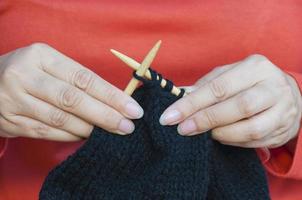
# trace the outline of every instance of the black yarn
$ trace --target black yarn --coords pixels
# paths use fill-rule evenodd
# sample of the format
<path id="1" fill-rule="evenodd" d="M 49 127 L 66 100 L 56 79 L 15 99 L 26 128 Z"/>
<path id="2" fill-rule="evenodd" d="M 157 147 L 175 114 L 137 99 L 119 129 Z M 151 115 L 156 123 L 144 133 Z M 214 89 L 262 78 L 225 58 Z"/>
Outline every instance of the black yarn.
<path id="1" fill-rule="evenodd" d="M 148 80 L 143 77 L 140 76 L 136 74 L 136 71 L 133 71 L 133 77 L 134 77 L 138 80 L 139 80 L 144 83 L 145 87 L 152 87 L 154 85 L 160 85 L 163 79 L 161 74 L 158 73 L 154 70 L 150 68 L 149 69 L 151 76 L 151 80 Z M 167 79 L 166 80 L 166 84 L 164 88 L 163 89 L 169 92 L 171 92 L 173 88 L 174 85 L 173 82 Z M 179 98 L 183 96 L 185 92 L 185 91 L 182 87 L 180 94 L 178 96 Z M 158 80 L 157 78 L 158 76 Z"/>
<path id="2" fill-rule="evenodd" d="M 211 139 L 211 132 L 189 137 L 180 136 L 177 132 L 177 126 L 160 126 L 159 121 L 160 114 L 171 104 L 182 96 L 175 96 L 169 93 L 174 84 L 170 81 L 165 89 L 160 88 L 160 80 L 156 80 L 157 72 L 151 71 L 152 81 L 137 76 L 144 84 L 134 92 L 133 96 L 144 109 L 145 113 L 142 119 L 134 120 L 136 129 L 131 135 L 121 136 L 110 133 L 98 127 L 94 128 L 90 137 L 85 144 L 49 173 L 41 189 L 40 196 L 41 200 L 122 200 L 233 200 L 263 200 L 270 199 L 264 170 L 254 150 L 223 145 Z"/>

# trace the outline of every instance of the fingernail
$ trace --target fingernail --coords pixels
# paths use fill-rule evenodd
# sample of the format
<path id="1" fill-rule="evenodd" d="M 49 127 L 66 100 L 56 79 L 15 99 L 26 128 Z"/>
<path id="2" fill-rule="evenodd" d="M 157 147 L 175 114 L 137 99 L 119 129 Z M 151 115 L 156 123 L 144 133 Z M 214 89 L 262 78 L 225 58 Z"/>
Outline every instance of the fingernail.
<path id="1" fill-rule="evenodd" d="M 143 113 L 143 109 L 137 104 L 132 102 L 128 102 L 130 103 L 126 104 L 126 113 L 132 117 L 135 118 L 140 118 L 142 117 L 144 112 Z"/>
<path id="2" fill-rule="evenodd" d="M 171 110 L 161 115 L 160 120 L 159 120 L 161 125 L 172 125 L 172 123 L 176 122 L 181 119 L 181 115 L 179 111 L 175 110 Z"/>
<path id="3" fill-rule="evenodd" d="M 134 124 L 131 121 L 126 119 L 122 119 L 119 124 L 119 127 L 118 128 L 122 135 L 123 134 L 129 134 L 133 132 L 135 127 L 134 128 Z"/>
<path id="4" fill-rule="evenodd" d="M 191 133 L 196 132 L 197 128 L 196 124 L 195 124 L 194 120 L 190 119 L 188 120 L 187 120 L 183 122 L 180 125 L 179 123 L 178 129 L 178 133 L 181 135 L 187 135 Z"/>

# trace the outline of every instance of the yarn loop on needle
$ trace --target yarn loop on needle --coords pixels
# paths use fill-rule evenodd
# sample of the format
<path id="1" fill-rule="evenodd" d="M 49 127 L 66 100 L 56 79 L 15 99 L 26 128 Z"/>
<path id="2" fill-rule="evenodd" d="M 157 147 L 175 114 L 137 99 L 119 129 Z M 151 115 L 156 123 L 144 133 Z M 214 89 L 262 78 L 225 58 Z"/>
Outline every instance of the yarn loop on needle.
<path id="1" fill-rule="evenodd" d="M 161 85 L 161 83 L 163 79 L 162 75 L 158 73 L 154 70 L 150 68 L 149 69 L 151 76 L 151 80 L 147 79 L 144 77 L 137 75 L 136 71 L 133 71 L 133 77 L 137 78 L 136 79 L 141 81 L 146 87 L 151 86 L 154 84 Z M 165 90 L 171 93 L 172 93 L 173 86 L 174 86 L 173 82 L 165 78 L 166 84 L 163 88 Z M 181 97 L 183 97 L 184 93 L 185 95 L 185 91 L 182 87 L 181 90 L 180 88 L 181 92 L 176 96 Z"/>

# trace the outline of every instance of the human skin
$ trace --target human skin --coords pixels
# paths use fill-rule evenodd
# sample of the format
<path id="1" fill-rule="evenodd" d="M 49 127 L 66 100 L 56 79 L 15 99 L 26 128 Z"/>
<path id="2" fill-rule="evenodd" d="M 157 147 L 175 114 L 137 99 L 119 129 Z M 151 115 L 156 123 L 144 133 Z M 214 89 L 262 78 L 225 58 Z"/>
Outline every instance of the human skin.
<path id="1" fill-rule="evenodd" d="M 0 136 L 7 137 L 16 137 L 20 136 L 62 141 L 73 141 L 80 140 L 89 136 L 94 124 L 111 132 L 123 135 L 132 133 L 135 127 L 131 119 L 136 119 L 142 117 L 143 111 L 136 101 L 88 69 L 54 49 L 46 44 L 37 43 L 0 56 Z M 253 55 L 241 61 L 216 68 L 200 79 L 193 85 L 186 88 L 189 94 L 173 104 L 165 111 L 160 119 L 161 125 L 171 125 L 178 124 L 178 130 L 181 135 L 188 136 L 200 134 L 212 128 L 212 137 L 224 144 L 245 147 L 279 147 L 297 136 L 301 118 L 302 103 L 300 91 L 295 81 L 292 77 L 281 70 L 262 55 Z"/>
<path id="2" fill-rule="evenodd" d="M 188 94 L 167 108 L 163 113 L 160 119 L 161 125 L 171 125 L 178 124 L 178 133 L 185 136 L 200 134 L 212 128 L 212 137 L 220 142 L 224 144 L 250 148 L 260 148 L 264 147 L 273 148 L 284 145 L 297 136 L 301 121 L 302 105 L 302 100 L 300 90 L 294 78 L 284 72 L 262 55 L 251 55 L 243 60 L 235 63 L 222 66 L 216 68 L 196 82 L 193 86 L 186 87 Z"/>
<path id="3" fill-rule="evenodd" d="M 123 135 L 131 133 L 134 129 L 134 125 L 131 119 L 136 119 L 143 116 L 143 110 L 135 100 L 85 67 L 46 44 L 37 43 L 8 53 L 0 57 L 0 136 L 5 137 L 16 137 L 20 136 L 34 138 L 62 141 L 76 141 L 88 137 L 93 127 L 93 124 L 103 128 L 111 132 Z"/>

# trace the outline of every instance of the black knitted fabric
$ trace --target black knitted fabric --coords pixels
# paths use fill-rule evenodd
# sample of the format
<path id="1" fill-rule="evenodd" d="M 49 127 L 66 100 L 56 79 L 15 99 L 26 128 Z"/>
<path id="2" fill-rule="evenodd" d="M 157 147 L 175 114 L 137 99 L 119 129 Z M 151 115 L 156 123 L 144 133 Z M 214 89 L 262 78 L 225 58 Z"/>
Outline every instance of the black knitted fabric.
<path id="1" fill-rule="evenodd" d="M 152 81 L 144 80 L 143 86 L 136 90 L 133 96 L 143 108 L 145 112 L 142 119 L 134 120 L 136 129 L 131 135 L 121 136 L 110 133 L 100 128 L 95 127 L 90 137 L 85 144 L 49 173 L 42 187 L 40 194 L 40 200 L 162 200 L 252 200 L 261 200 L 270 199 L 264 170 L 254 150 L 223 145 L 211 139 L 210 130 L 206 133 L 191 137 L 185 137 L 178 134 L 176 126 L 160 126 L 159 121 L 160 114 L 171 104 L 179 98 L 170 93 L 172 82 L 164 90 L 159 86 L 159 82 L 154 79 L 154 72 Z"/>

